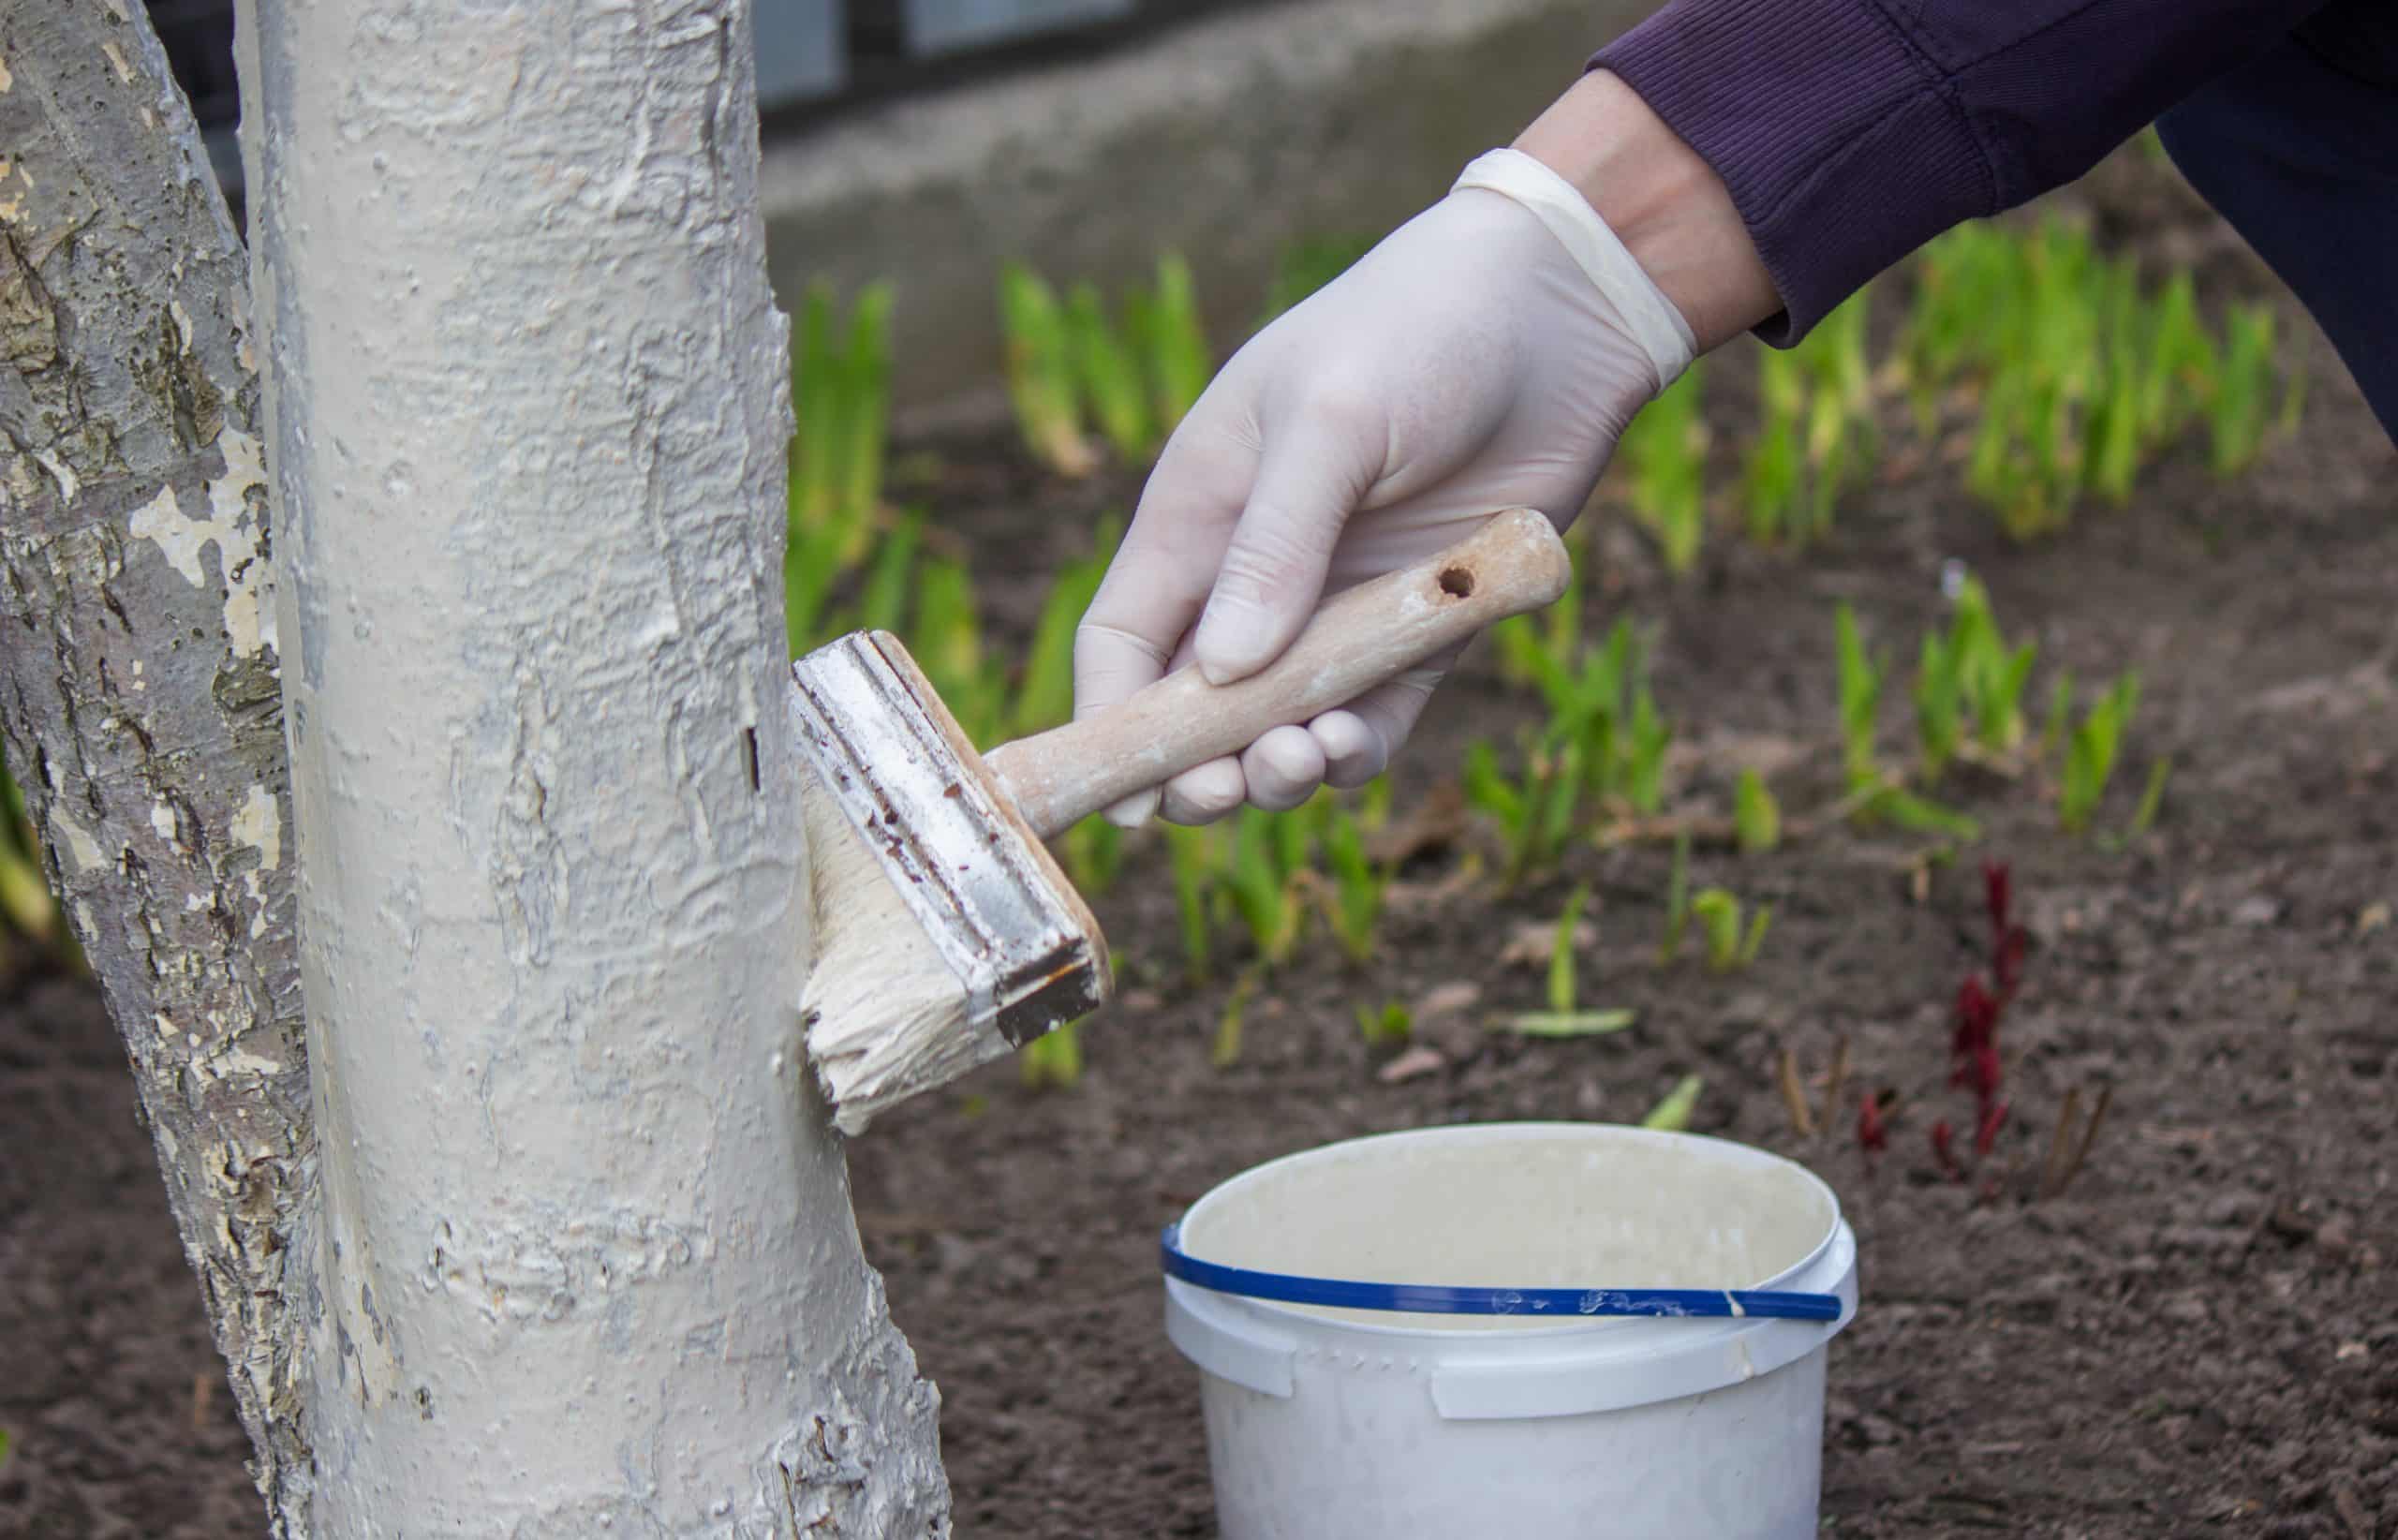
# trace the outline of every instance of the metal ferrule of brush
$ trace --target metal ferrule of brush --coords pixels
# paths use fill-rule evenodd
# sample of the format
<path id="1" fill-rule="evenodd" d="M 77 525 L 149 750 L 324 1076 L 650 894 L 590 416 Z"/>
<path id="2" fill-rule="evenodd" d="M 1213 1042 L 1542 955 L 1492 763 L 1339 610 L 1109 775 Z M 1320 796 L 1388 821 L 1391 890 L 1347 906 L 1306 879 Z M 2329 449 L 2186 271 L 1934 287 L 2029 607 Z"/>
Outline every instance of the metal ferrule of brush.
<path id="1" fill-rule="evenodd" d="M 1012 1049 L 1103 1004 L 1110 981 L 1103 946 L 1094 948 L 1088 918 L 1073 905 L 1071 886 L 1015 815 L 992 794 L 988 773 L 903 647 L 887 633 L 853 633 L 809 653 L 792 665 L 800 748 L 856 831 L 882 861 L 890 879 L 958 982 L 969 1030 L 993 1032 Z"/>

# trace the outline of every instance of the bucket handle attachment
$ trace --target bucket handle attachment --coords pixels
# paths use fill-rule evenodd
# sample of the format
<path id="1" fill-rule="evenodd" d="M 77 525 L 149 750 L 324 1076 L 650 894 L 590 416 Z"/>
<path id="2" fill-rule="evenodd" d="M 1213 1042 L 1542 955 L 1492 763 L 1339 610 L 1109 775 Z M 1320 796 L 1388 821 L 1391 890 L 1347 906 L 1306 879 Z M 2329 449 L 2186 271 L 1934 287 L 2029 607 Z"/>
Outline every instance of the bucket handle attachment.
<path id="1" fill-rule="evenodd" d="M 1382 1311 L 1541 1317 L 1635 1316 L 1659 1318 L 1771 1318 L 1837 1323 L 1844 1313 L 1842 1298 L 1836 1294 L 1746 1290 L 1510 1288 L 1382 1283 L 1315 1278 L 1234 1267 L 1195 1259 L 1181 1249 L 1179 1220 L 1165 1226 L 1161 1238 L 1161 1260 L 1165 1275 L 1214 1292 L 1287 1303 Z"/>

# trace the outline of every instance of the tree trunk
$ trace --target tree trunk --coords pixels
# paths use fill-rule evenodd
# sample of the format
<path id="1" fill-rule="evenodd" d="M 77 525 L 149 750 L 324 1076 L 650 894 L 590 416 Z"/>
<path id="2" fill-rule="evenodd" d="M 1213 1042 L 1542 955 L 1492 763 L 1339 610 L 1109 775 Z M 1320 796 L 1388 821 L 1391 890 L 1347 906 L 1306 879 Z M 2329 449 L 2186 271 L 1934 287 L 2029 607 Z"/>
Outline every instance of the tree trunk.
<path id="1" fill-rule="evenodd" d="M 301 876 L 302 961 L 323 1170 L 314 1520 L 321 1535 L 945 1535 L 936 1407 L 859 1249 L 840 1148 L 802 1066 L 795 1007 L 810 945 L 781 616 L 782 468 L 791 427 L 785 334 L 764 279 L 753 69 L 746 0 L 347 6 L 244 0 L 245 146 L 266 392 Z"/>
<path id="2" fill-rule="evenodd" d="M 0 577 L 7 593 L 0 724 L 66 912 L 126 1042 L 179 1228 L 257 1458 L 253 1469 L 277 1534 L 295 1535 L 309 1495 L 303 1372 L 285 1303 L 287 1260 L 304 1287 L 307 1256 L 290 1241 L 311 1188 L 304 1057 L 292 920 L 291 849 L 257 392 L 248 343 L 244 257 L 191 120 L 141 7 L 126 0 L 32 0 L 0 7 Z"/>

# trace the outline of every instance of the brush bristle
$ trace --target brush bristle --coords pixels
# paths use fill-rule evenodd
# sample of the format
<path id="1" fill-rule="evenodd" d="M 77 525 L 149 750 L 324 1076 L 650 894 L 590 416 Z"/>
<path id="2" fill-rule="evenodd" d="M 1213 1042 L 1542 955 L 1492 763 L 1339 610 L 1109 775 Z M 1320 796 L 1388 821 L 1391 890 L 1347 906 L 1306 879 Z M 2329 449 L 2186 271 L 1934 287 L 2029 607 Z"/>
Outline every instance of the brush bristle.
<path id="1" fill-rule="evenodd" d="M 802 803 L 811 861 L 818 966 L 812 970 L 801 1001 L 808 1055 L 843 1133 L 857 1134 L 886 1106 L 942 1084 L 1011 1049 L 1003 1038 L 969 1021 L 969 994 L 896 888 L 889 869 L 812 776 L 803 777 Z"/>
<path id="2" fill-rule="evenodd" d="M 802 817 L 810 847 L 817 947 L 802 1005 L 809 1056 L 844 1133 L 860 1133 L 879 1109 L 944 1083 L 1103 1004 L 1113 991 L 1104 937 L 1056 862 L 1011 803 L 896 637 L 857 632 L 812 652 L 792 664 L 794 721 L 802 763 Z"/>

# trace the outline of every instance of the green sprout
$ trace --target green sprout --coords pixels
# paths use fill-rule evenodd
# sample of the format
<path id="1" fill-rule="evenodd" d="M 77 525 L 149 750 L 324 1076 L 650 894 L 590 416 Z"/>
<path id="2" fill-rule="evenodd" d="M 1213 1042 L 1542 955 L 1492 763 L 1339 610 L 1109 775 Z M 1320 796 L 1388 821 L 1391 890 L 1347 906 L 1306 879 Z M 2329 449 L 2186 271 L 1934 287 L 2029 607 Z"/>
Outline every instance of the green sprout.
<path id="1" fill-rule="evenodd" d="M 2160 813 L 2172 766 L 2169 756 L 2158 756 L 2152 763 L 2142 793 L 2127 830 L 2129 837 L 2136 839 L 2144 836 L 2153 828 Z"/>
<path id="2" fill-rule="evenodd" d="M 2022 699 L 2037 649 L 2030 641 L 2011 649 L 2006 643 L 1981 583 L 1968 577 L 1960 589 L 1948 635 L 1926 634 L 1915 686 L 1918 738 L 1925 779 L 1936 781 L 1962 743 L 1968 726 L 1977 748 L 1991 757 L 2011 754 L 2021 747 L 2026 733 Z"/>
<path id="3" fill-rule="evenodd" d="M 1079 1040 L 1080 1019 L 1063 1025 L 1025 1045 L 1018 1055 L 1021 1078 L 1027 1087 L 1070 1088 L 1079 1082 L 1083 1069 L 1083 1056 Z"/>
<path id="4" fill-rule="evenodd" d="M 1689 900 L 1689 911 L 1698 922 L 1706 940 L 1708 967 L 1714 971 L 1729 971 L 1752 964 L 1760 950 L 1771 918 L 1770 906 L 1759 906 L 1743 926 L 1743 905 L 1733 894 L 1720 887 L 1709 887 L 1696 894 Z"/>
<path id="5" fill-rule="evenodd" d="M 2072 733 L 2066 748 L 2060 795 L 2060 825 L 2069 834 L 2086 832 L 2113 774 L 2124 737 L 2138 709 L 2139 688 L 2137 671 L 2128 671 L 2096 701 Z"/>
<path id="6" fill-rule="evenodd" d="M 1274 836 L 1274 817 L 1252 807 L 1244 807 L 1235 822 L 1229 855 L 1221 878 L 1234 912 L 1249 931 L 1260 961 L 1268 968 L 1279 966 L 1292 955 L 1303 934 L 1305 911 L 1295 872 L 1277 851 Z"/>
<path id="7" fill-rule="evenodd" d="M 1703 1077 L 1689 1074 L 1681 1078 L 1670 1091 L 1643 1118 L 1639 1126 L 1647 1130 L 1678 1133 L 1688 1129 L 1704 1085 Z"/>
<path id="8" fill-rule="evenodd" d="M 1739 849 L 1754 855 L 1777 849 L 1781 839 L 1781 816 L 1778 803 L 1761 775 L 1754 766 L 1742 769 L 1735 789 L 1735 830 Z"/>
<path id="9" fill-rule="evenodd" d="M 1689 877 L 1691 839 L 1686 830 L 1676 835 L 1668 882 L 1665 926 L 1659 955 L 1660 964 L 1671 964 L 1679 957 L 1691 913 Z"/>
<path id="10" fill-rule="evenodd" d="M 1573 1014 L 1576 1008 L 1577 970 L 1576 937 L 1580 916 L 1588 898 L 1588 885 L 1578 885 L 1571 892 L 1556 924 L 1547 981 L 1547 998 L 1549 1011 L 1562 1016 Z"/>
<path id="11" fill-rule="evenodd" d="M 1066 322 L 1077 384 L 1092 417 L 1121 464 L 1145 465 L 1158 448 L 1151 399 L 1140 359 L 1111 319 L 1097 287 L 1086 281 L 1073 287 L 1067 302 Z"/>
<path id="12" fill-rule="evenodd" d="M 1556 752 L 1537 748 L 1528 754 L 1524 775 L 1512 780 L 1499 767 L 1496 755 L 1487 741 L 1477 741 L 1467 749 L 1463 773 L 1463 788 L 1468 805 L 1489 819 L 1499 832 L 1504 852 L 1503 884 L 1511 886 L 1532 873 L 1553 866 L 1573 828 L 1582 786 L 1580 745 L 1570 743 Z"/>
<path id="13" fill-rule="evenodd" d="M 1759 393 L 1763 421 L 1744 460 L 1739 496 L 1747 533 L 1758 544 L 1802 543 L 1810 531 L 1801 420 L 1806 405 L 1806 386 L 1800 363 L 1788 350 L 1767 348 L 1760 355 Z"/>
<path id="14" fill-rule="evenodd" d="M 1164 830 L 1188 978 L 1194 983 L 1204 982 L 1211 973 L 1213 925 L 1209 907 L 1217 883 L 1215 830 L 1166 824 Z"/>
<path id="15" fill-rule="evenodd" d="M 862 558 L 881 506 L 889 394 L 889 322 L 895 292 L 888 284 L 874 284 L 860 293 L 852 308 L 846 336 L 839 335 L 830 289 L 811 284 L 801 307 L 792 386 L 795 432 L 790 453 L 789 520 L 794 545 L 805 536 L 836 570 L 845 570 Z"/>
<path id="16" fill-rule="evenodd" d="M 2210 467 L 2215 476 L 2228 479 L 2244 472 L 2261 453 L 2270 423 L 2269 390 L 2274 367 L 2275 316 L 2270 305 L 2254 304 L 2236 306 L 2228 317 L 2228 335 L 2204 405 L 2210 445 Z"/>
<path id="17" fill-rule="evenodd" d="M 1553 1038 L 1602 1035 L 1622 1030 L 1633 1024 L 1636 1013 L 1621 1009 L 1587 1010 L 1578 1001 L 1578 969 L 1575 937 L 1590 894 L 1587 885 L 1579 885 L 1570 895 L 1555 925 L 1546 985 L 1546 1011 L 1517 1014 L 1502 1019 L 1499 1024 L 1520 1035 Z"/>
<path id="18" fill-rule="evenodd" d="M 2070 725 L 2070 716 L 2075 698 L 2075 680 L 2070 670 L 2061 672 L 2052 683 L 2049 705 L 2039 741 L 2038 756 L 2043 763 L 2052 763 L 2065 743 Z"/>
<path id="19" fill-rule="evenodd" d="M 1390 873 L 1369 858 L 1360 822 L 1346 808 L 1327 799 L 1320 799 L 1326 809 L 1320 837 L 1331 879 L 1325 907 L 1326 920 L 1338 945 L 1353 962 L 1362 963 L 1371 958 Z"/>
<path id="20" fill-rule="evenodd" d="M 1215 370 L 1190 265 L 1178 255 L 1169 254 L 1159 259 L 1154 290 L 1134 293 L 1127 299 L 1128 328 L 1146 366 L 1159 437 L 1170 435 L 1205 391 Z"/>
<path id="21" fill-rule="evenodd" d="M 1875 750 L 1875 733 L 1886 667 L 1868 653 L 1852 607 L 1844 601 L 1836 610 L 1839 711 L 1847 780 L 1852 792 L 1873 788 L 1883 779 Z"/>
<path id="22" fill-rule="evenodd" d="M 1260 982 L 1259 970 L 1252 969 L 1245 971 L 1236 982 L 1219 1018 L 1210 1051 L 1210 1063 L 1218 1070 L 1228 1068 L 1237 1061 L 1242 1051 L 1246 1009 Z"/>
<path id="23" fill-rule="evenodd" d="M 1097 459 L 1084 433 L 1080 408 L 1079 370 L 1073 331 L 1051 286 L 1022 263 L 1009 262 L 1001 266 L 999 292 L 1008 391 L 1020 434 L 1035 461 L 1052 471 L 1073 478 L 1087 476 L 1097 468 Z"/>
<path id="24" fill-rule="evenodd" d="M 1642 407 L 1620 437 L 1618 453 L 1631 475 L 1630 500 L 1635 516 L 1655 538 L 1669 570 L 1680 574 L 1694 567 L 1705 537 L 1705 457 L 1708 440 L 1700 395 L 1702 368 L 1695 362 L 1671 386 Z"/>
<path id="25" fill-rule="evenodd" d="M 1390 1000 L 1376 1010 L 1361 1004 L 1354 1011 L 1363 1039 L 1370 1045 L 1399 1044 L 1407 1042 L 1412 1034 L 1412 1014 L 1402 1003 Z"/>
<path id="26" fill-rule="evenodd" d="M 1576 630 L 1553 631 L 1542 646 L 1536 632 L 1517 630 L 1512 644 L 1547 707 L 1548 719 L 1536 746 L 1542 756 L 1572 761 L 1580 779 L 1576 800 L 1603 806 L 1619 805 L 1648 816 L 1657 812 L 1664 799 L 1665 770 L 1672 739 L 1671 726 L 1656 706 L 1648 680 L 1645 661 L 1627 619 L 1619 621 L 1603 645 L 1582 651 L 1577 660 L 1556 649 L 1576 644 Z"/>

